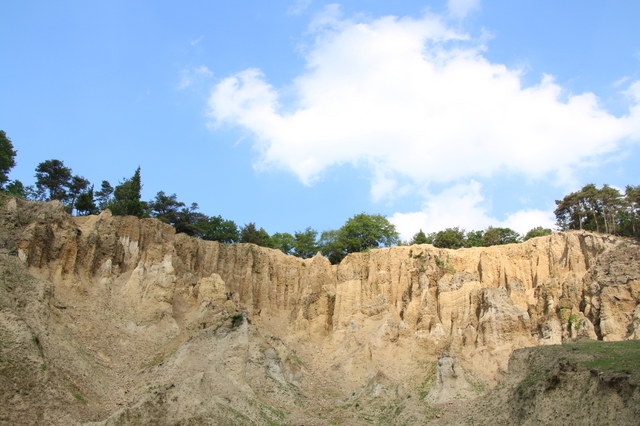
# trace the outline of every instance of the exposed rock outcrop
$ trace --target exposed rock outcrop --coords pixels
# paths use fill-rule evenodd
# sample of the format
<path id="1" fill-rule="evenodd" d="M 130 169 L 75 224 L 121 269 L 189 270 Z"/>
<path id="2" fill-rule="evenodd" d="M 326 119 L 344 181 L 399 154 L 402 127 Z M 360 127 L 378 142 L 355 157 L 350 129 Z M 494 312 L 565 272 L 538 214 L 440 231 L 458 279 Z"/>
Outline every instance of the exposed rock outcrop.
<path id="1" fill-rule="evenodd" d="M 640 352 L 640 341 L 598 342 L 586 339 L 578 339 L 563 345 L 526 348 L 514 351 L 510 360 L 508 374 L 496 387 L 482 397 L 468 404 L 458 404 L 458 412 L 452 409 L 445 413 L 433 425 L 465 425 L 469 424 L 499 426 L 521 425 L 525 426 L 546 424 L 580 426 L 619 425 L 636 425 L 640 414 L 640 370 L 637 365 Z"/>
<path id="2" fill-rule="evenodd" d="M 517 348 L 560 343 L 569 338 L 586 337 L 612 341 L 639 337 L 640 329 L 640 251 L 636 242 L 605 235 L 579 232 L 557 233 L 515 245 L 449 250 L 423 245 L 387 248 L 349 255 L 338 265 L 332 265 L 321 255 L 305 260 L 249 244 L 228 245 L 191 238 L 156 220 L 112 216 L 107 210 L 98 216 L 68 217 L 58 202 L 44 204 L 6 198 L 3 208 L 4 240 L 17 246 L 17 255 L 32 275 L 52 284 L 50 304 L 61 319 L 74 325 L 69 331 L 87 353 L 114 369 L 162 363 L 166 371 L 177 371 L 193 339 L 240 316 L 260 348 L 261 359 L 241 356 L 226 360 L 225 374 L 242 370 L 233 380 L 239 388 L 247 386 L 246 366 L 251 358 L 280 385 L 313 389 L 323 379 L 344 395 L 354 394 L 377 374 L 410 393 L 435 374 L 431 367 L 445 351 L 475 383 L 454 385 L 468 393 L 482 385 L 492 386 L 505 374 L 510 354 Z M 120 380 L 116 373 L 108 384 L 112 405 L 130 403 L 142 393 L 140 382 L 152 374 L 147 370 L 131 383 Z M 191 372 L 191 380 L 207 371 Z M 177 380 L 166 376 L 162 386 Z M 436 400 L 445 402 L 447 392 L 441 394 Z"/>

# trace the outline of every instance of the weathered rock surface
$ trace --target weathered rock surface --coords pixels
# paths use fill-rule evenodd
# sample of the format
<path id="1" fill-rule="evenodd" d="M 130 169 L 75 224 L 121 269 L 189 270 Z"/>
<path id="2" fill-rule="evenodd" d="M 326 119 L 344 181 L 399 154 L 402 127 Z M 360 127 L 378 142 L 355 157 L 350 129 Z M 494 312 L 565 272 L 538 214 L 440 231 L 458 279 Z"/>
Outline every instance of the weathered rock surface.
<path id="1" fill-rule="evenodd" d="M 72 217 L 65 214 L 59 202 L 39 203 L 5 198 L 2 215 L 4 245 L 15 245 L 15 252 L 28 273 L 39 279 L 46 295 L 40 298 L 41 319 L 20 317 L 43 344 L 43 358 L 61 344 L 53 342 L 61 336 L 89 361 L 72 369 L 84 372 L 81 388 L 97 402 L 92 414 L 76 418 L 91 421 L 124 406 L 107 424 L 139 424 L 151 406 L 158 408 L 154 417 L 168 419 L 164 424 L 178 424 L 181 419 L 202 419 L 203 424 L 235 424 L 229 409 L 238 411 L 254 424 L 264 424 L 275 415 L 263 406 L 277 407 L 291 419 L 306 419 L 330 401 L 350 404 L 377 386 L 395 399 L 415 396 L 401 408 L 419 420 L 423 399 L 434 385 L 438 359 L 445 351 L 462 374 L 442 375 L 431 397 L 437 403 L 494 386 L 505 374 L 511 353 L 516 349 L 540 345 L 558 344 L 569 338 L 583 337 L 611 341 L 640 337 L 640 250 L 635 242 L 606 235 L 572 232 L 533 239 L 522 244 L 457 250 L 438 249 L 428 245 L 386 248 L 347 256 L 340 265 L 332 265 L 322 256 L 302 260 L 273 250 L 246 244 L 227 245 L 191 238 L 154 219 L 112 216 L 107 210 L 98 216 Z M 236 404 L 246 394 L 254 395 L 252 403 Z M 14 306 L 3 315 L 21 315 Z M 347 423 L 359 424 L 365 420 L 356 416 Z M 27 339 L 14 335 L 12 341 Z"/>
<path id="2" fill-rule="evenodd" d="M 545 424 L 579 426 L 620 425 L 637 425 L 640 414 L 640 341 L 598 342 L 586 339 L 577 339 L 562 345 L 526 348 L 513 351 L 507 375 L 496 387 L 483 396 L 466 404 L 452 404 L 444 409 L 433 425 L 473 425 L 509 426 L 515 424 L 525 426 Z"/>

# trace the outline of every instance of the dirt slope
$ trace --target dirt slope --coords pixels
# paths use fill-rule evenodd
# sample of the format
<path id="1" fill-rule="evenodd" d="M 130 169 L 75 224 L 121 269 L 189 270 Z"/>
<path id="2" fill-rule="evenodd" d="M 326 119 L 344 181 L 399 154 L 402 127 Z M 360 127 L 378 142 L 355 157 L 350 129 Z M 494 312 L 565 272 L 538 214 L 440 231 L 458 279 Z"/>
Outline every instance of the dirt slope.
<path id="1" fill-rule="evenodd" d="M 306 260 L 247 244 L 227 245 L 190 238 L 155 220 L 111 216 L 108 210 L 99 216 L 69 217 L 58 202 L 40 203 L 4 197 L 0 211 L 0 274 L 0 402 L 0 424 L 170 424 L 318 424 L 417 424 L 442 421 L 457 402 L 482 395 L 506 375 L 513 350 L 555 344 L 579 337 L 613 341 L 640 338 L 640 251 L 636 242 L 586 233 L 555 234 L 516 245 L 451 251 L 427 245 L 384 249 L 349 256 L 338 266 L 331 265 L 322 255 Z M 505 418 L 533 421 L 515 407 Z M 510 406 L 516 407 L 519 400 L 505 397 Z"/>
<path id="2" fill-rule="evenodd" d="M 606 342 L 583 340 L 560 345 L 519 349 L 512 354 L 508 374 L 496 387 L 481 398 L 445 407 L 439 419 L 431 424 L 436 425 L 573 425 L 577 426 L 616 425 L 637 425 L 640 417 L 640 341 Z"/>

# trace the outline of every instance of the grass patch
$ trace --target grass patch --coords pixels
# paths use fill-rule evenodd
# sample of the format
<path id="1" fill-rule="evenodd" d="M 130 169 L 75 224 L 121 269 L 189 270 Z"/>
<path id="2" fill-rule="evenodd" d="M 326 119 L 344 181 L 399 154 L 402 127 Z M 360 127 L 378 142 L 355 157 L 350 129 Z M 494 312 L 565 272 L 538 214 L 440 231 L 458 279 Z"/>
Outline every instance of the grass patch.
<path id="1" fill-rule="evenodd" d="M 220 420 L 225 420 L 229 421 L 222 424 L 235 425 L 240 425 L 255 426 L 255 422 L 251 421 L 248 417 L 238 411 L 227 405 L 217 403 L 216 405 L 220 411 L 224 419 L 217 419 Z"/>
<path id="2" fill-rule="evenodd" d="M 267 422 L 268 426 L 289 426 L 285 423 L 281 423 L 284 419 L 286 415 L 284 412 L 268 406 L 264 406 L 268 411 L 268 413 L 261 410 L 259 413 L 262 418 Z M 277 419 L 276 421 L 271 417 L 276 417 Z"/>
<path id="3" fill-rule="evenodd" d="M 425 370 L 425 377 L 418 389 L 419 398 L 422 402 L 426 397 L 435 384 L 436 380 L 437 361 L 430 362 L 425 362 L 424 366 Z"/>
<path id="4" fill-rule="evenodd" d="M 587 351 L 594 355 L 594 360 L 583 362 L 587 367 L 607 373 L 621 373 L 630 374 L 640 379 L 640 340 L 627 340 L 629 341 L 611 342 L 582 342 L 570 345 L 576 348 L 575 351 Z"/>
<path id="5" fill-rule="evenodd" d="M 297 365 L 302 366 L 303 366 L 303 363 L 295 353 L 291 353 L 291 357 L 295 362 Z"/>
<path id="6" fill-rule="evenodd" d="M 516 392 L 520 398 L 528 398 L 531 391 L 542 386 L 546 389 L 552 389 L 559 384 L 558 371 L 558 365 L 566 362 L 583 365 L 605 379 L 617 376 L 625 376 L 635 382 L 640 382 L 640 340 L 633 340 L 614 342 L 607 342 L 588 340 L 578 342 L 532 348 L 533 354 L 531 369 L 527 375 L 516 388 Z"/>
<path id="7" fill-rule="evenodd" d="M 231 324 L 232 328 L 237 328 L 242 325 L 243 321 L 243 314 L 241 313 L 237 313 L 231 316 Z"/>
<path id="8" fill-rule="evenodd" d="M 87 402 L 85 398 L 84 398 L 80 392 L 75 391 L 71 391 L 71 394 L 79 401 L 85 403 Z"/>
<path id="9" fill-rule="evenodd" d="M 448 254 L 445 260 L 444 260 L 439 257 L 436 255 L 434 258 L 436 265 L 447 273 L 453 275 L 457 272 L 456 271 L 453 265 L 451 264 L 449 255 Z"/>

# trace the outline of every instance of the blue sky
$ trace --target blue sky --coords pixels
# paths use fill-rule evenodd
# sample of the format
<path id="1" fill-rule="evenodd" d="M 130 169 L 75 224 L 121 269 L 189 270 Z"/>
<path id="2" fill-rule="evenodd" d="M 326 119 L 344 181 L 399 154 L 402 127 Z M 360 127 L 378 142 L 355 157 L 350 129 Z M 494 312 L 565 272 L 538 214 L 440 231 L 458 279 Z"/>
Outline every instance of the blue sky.
<path id="1" fill-rule="evenodd" d="M 103 179 L 115 185 L 141 167 L 144 199 L 151 200 L 160 189 L 187 203 L 198 202 L 201 212 L 234 220 L 240 226 L 252 221 L 270 233 L 299 231 L 309 226 L 319 231 L 339 228 L 349 217 L 362 212 L 386 214 L 407 239 L 421 228 L 428 232 L 456 225 L 468 230 L 507 225 L 522 233 L 535 226 L 553 226 L 554 201 L 586 184 L 639 185 L 640 173 L 640 1 L 496 1 L 492 0 L 410 1 L 357 0 L 332 3 L 314 0 L 262 1 L 68 1 L 0 2 L 3 24 L 0 28 L 0 123 L 18 151 L 17 164 L 9 177 L 33 185 L 35 166 L 44 160 L 57 158 L 99 187 Z"/>

